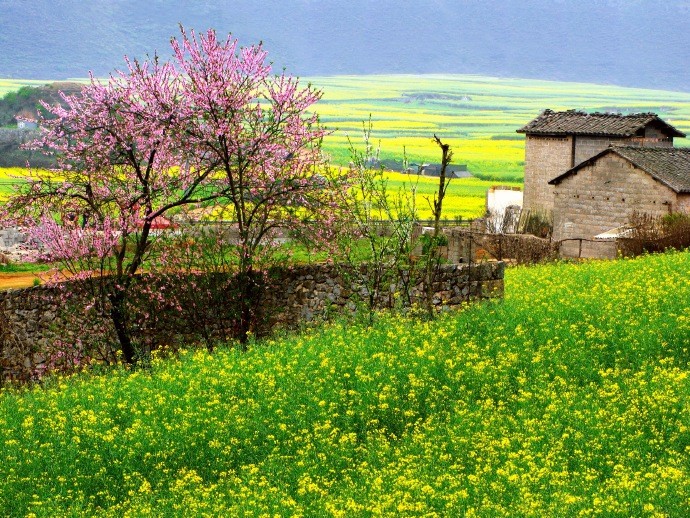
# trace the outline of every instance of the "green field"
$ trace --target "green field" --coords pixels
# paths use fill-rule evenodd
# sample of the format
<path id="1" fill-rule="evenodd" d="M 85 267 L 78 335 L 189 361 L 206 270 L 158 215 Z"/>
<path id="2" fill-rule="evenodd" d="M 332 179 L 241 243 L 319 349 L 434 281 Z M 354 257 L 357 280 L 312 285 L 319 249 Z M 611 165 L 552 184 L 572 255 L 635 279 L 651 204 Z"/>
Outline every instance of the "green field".
<path id="1" fill-rule="evenodd" d="M 16 91 L 23 86 L 40 86 L 53 81 L 45 80 L 32 80 L 10 79 L 4 79 L 0 78 L 0 97 L 4 96 L 8 92 Z"/>
<path id="2" fill-rule="evenodd" d="M 371 114 L 375 139 L 381 141 L 382 158 L 402 159 L 404 147 L 410 160 L 420 162 L 440 162 L 440 153 L 432 138 L 434 133 L 452 145 L 456 163 L 468 164 L 470 171 L 482 178 L 503 181 L 523 178 L 524 137 L 514 132 L 547 108 L 555 110 L 578 109 L 587 111 L 654 112 L 684 132 L 690 132 L 690 93 L 573 83 L 501 78 L 467 75 L 374 75 L 370 76 L 341 76 L 309 78 L 312 83 L 323 90 L 325 96 L 316 106 L 322 122 L 335 132 L 325 140 L 325 148 L 338 162 L 347 162 L 347 134 L 356 142 L 362 132 L 362 124 Z"/>
<path id="3" fill-rule="evenodd" d="M 506 79 L 469 75 L 372 75 L 368 76 L 339 76 L 303 78 L 324 91 L 323 99 L 315 106 L 322 123 L 333 132 L 325 138 L 324 148 L 336 165 L 345 165 L 350 161 L 348 136 L 356 146 L 361 142 L 363 122 L 372 117 L 374 143 L 381 145 L 381 158 L 402 161 L 404 152 L 411 163 L 440 162 L 440 151 L 432 139 L 434 133 L 451 145 L 454 153 L 454 163 L 467 164 L 471 173 L 485 182 L 474 180 L 456 182 L 446 206 L 446 218 L 473 217 L 483 213 L 485 191 L 490 185 L 523 181 L 524 137 L 514 132 L 548 107 L 555 110 L 578 109 L 589 111 L 613 111 L 625 113 L 654 111 L 684 132 L 690 132 L 690 93 L 585 84 L 516 79 Z M 26 84 L 42 84 L 40 81 L 0 80 L 0 95 Z M 0 170 L 0 198 L 8 188 Z M 428 204 L 419 196 L 417 206 L 426 212 Z M 391 182 L 397 182 L 401 179 L 393 174 Z M 690 145 L 678 138 L 678 145 Z M 426 185 L 429 181 L 423 178 L 420 183 Z"/>
<path id="4" fill-rule="evenodd" d="M 214 354 L 191 350 L 172 360 L 155 360 L 151 369 L 58 379 L 30 390 L 5 390 L 0 397 L 0 516 L 686 516 L 690 515 L 690 282 L 690 252 L 615 261 L 508 269 L 504 301 L 476 305 L 433 322 L 382 316 L 370 330 L 353 324 L 327 326 L 299 336 L 256 344 L 246 353 L 221 348 Z"/>

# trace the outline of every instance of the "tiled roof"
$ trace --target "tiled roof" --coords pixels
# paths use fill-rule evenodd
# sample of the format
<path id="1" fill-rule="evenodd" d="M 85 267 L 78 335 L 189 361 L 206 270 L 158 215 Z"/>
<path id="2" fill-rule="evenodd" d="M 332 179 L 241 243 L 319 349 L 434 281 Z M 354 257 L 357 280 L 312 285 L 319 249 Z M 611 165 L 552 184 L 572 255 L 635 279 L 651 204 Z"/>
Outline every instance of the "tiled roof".
<path id="1" fill-rule="evenodd" d="M 634 135 L 641 129 L 654 122 L 662 127 L 664 132 L 669 136 L 686 137 L 683 133 L 661 119 L 655 113 L 642 113 L 626 115 L 617 114 L 597 113 L 588 114 L 584 112 L 572 110 L 561 112 L 556 112 L 546 109 L 542 114 L 523 127 L 517 130 L 518 133 L 523 133 L 549 135 L 574 135 L 609 136 L 629 137 Z"/>
<path id="2" fill-rule="evenodd" d="M 622 157 L 649 174 L 654 178 L 678 193 L 690 193 L 690 148 L 671 148 L 628 146 L 612 146 L 583 162 L 550 181 L 549 184 L 557 184 L 568 176 L 593 163 L 601 157 L 609 153 L 614 153 Z"/>

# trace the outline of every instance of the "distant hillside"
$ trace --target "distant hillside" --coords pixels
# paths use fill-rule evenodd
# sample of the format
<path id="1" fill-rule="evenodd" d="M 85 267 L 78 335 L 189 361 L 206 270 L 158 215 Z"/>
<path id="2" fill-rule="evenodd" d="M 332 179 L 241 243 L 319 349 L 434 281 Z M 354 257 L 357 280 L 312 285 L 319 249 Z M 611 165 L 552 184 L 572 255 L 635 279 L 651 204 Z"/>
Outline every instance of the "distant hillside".
<path id="1" fill-rule="evenodd" d="M 38 119 L 39 113 L 45 115 L 41 101 L 51 104 L 63 104 L 60 92 L 74 94 L 79 92 L 81 85 L 70 82 L 56 82 L 39 86 L 23 86 L 17 90 L 6 93 L 0 100 L 0 167 L 24 167 L 29 163 L 31 167 L 46 168 L 54 167 L 56 163 L 55 159 L 40 152 L 21 149 L 22 145 L 32 140 L 38 136 L 38 130 L 29 131 L 17 128 L 17 115 L 26 119 Z"/>
<path id="2" fill-rule="evenodd" d="M 61 91 L 68 94 L 78 93 L 81 87 L 79 84 L 68 82 L 55 82 L 50 84 L 35 87 L 31 86 L 23 86 L 19 90 L 6 93 L 0 100 L 0 126 L 15 126 L 17 115 L 36 119 L 39 113 L 44 111 L 41 105 L 41 100 L 50 104 L 63 103 L 59 93 Z"/>
<path id="3" fill-rule="evenodd" d="M 46 155 L 39 151 L 27 150 L 21 149 L 22 144 L 30 142 L 39 136 L 39 132 L 35 130 L 30 131 L 19 129 L 0 128 L 0 167 L 6 168 L 19 167 L 26 167 L 27 163 L 33 168 L 52 168 L 56 166 L 56 160 L 51 156 Z"/>
<path id="4" fill-rule="evenodd" d="M 178 34 L 178 23 L 202 31 L 212 27 L 222 34 L 231 33 L 245 45 L 262 41 L 278 71 L 284 68 L 297 75 L 470 73 L 503 77 L 517 77 L 690 91 L 690 46 L 687 42 L 690 31 L 690 5 L 687 0 L 644 1 L 640 0 L 504 0 L 491 2 L 475 0 L 260 0 L 215 1 L 137 0 L 0 0 L 0 77 L 41 79 L 85 77 L 90 70 L 100 77 L 124 65 L 123 55 L 142 58 L 147 54 L 169 56 L 169 38 Z"/>

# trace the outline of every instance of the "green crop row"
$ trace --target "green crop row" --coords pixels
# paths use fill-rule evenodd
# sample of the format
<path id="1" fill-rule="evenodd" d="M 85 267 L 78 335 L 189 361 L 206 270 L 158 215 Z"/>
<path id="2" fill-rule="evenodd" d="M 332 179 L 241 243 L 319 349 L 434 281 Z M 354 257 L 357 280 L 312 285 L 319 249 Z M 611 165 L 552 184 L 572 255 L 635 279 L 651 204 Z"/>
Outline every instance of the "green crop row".
<path id="1" fill-rule="evenodd" d="M 516 137 L 516 130 L 548 108 L 555 110 L 575 109 L 609 112 L 655 112 L 685 132 L 690 131 L 690 94 L 686 93 L 588 84 L 500 78 L 466 75 L 373 75 L 356 76 L 313 77 L 310 81 L 324 92 L 323 100 L 315 106 L 324 124 L 333 130 L 333 134 L 324 140 L 325 148 L 339 164 L 347 163 L 347 134 L 355 141 L 361 133 L 362 123 L 372 117 L 375 139 L 380 140 L 382 157 L 402 160 L 403 147 L 412 161 L 440 162 L 440 151 L 432 139 L 434 133 L 452 146 L 456 163 L 467 164 L 472 173 L 484 179 L 517 180 L 523 177 L 524 140 L 504 140 Z"/>

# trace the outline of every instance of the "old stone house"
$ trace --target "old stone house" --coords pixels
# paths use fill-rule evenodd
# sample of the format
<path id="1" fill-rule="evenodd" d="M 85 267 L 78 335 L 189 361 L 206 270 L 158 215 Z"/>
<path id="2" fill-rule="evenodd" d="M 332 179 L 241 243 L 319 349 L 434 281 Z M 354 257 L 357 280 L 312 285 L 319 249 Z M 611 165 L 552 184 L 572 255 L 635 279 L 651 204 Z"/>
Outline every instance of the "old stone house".
<path id="1" fill-rule="evenodd" d="M 553 179 L 612 145 L 635 145 L 647 147 L 673 147 L 673 138 L 686 136 L 651 112 L 628 115 L 597 113 L 589 114 L 584 112 L 571 110 L 563 112 L 546 111 L 516 132 L 525 134 L 525 147 L 524 210 L 551 212 L 554 208 L 554 185 L 548 182 Z"/>
<path id="2" fill-rule="evenodd" d="M 577 111 L 555 112 L 547 110 L 517 132 L 526 134 L 525 161 L 524 209 L 545 213 L 553 219 L 553 240 L 562 241 L 561 254 L 565 256 L 602 257 L 615 255 L 615 243 L 596 241 L 596 236 L 626 224 L 633 212 L 661 215 L 676 211 L 690 212 L 690 151 L 673 147 L 673 139 L 684 134 L 652 113 L 627 115 L 594 113 L 590 114 Z"/>

